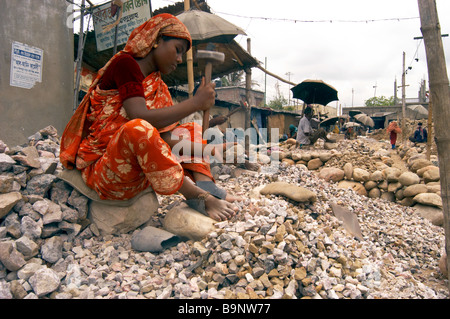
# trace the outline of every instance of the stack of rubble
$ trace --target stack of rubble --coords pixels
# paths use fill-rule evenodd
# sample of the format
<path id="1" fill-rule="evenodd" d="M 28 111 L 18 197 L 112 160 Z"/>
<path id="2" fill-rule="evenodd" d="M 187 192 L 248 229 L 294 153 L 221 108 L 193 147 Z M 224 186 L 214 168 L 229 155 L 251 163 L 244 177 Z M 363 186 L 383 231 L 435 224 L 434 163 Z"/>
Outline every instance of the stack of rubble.
<path id="1" fill-rule="evenodd" d="M 444 241 L 443 229 L 420 217 L 412 208 L 361 196 L 352 189 L 338 188 L 336 183 L 320 178 L 305 166 L 282 163 L 275 174 L 264 166 L 259 172 L 238 169 L 230 165 L 214 167 L 218 185 L 247 199 L 238 203 L 240 213 L 228 221 L 217 223 L 214 230 L 205 239 L 184 241 L 158 254 L 132 250 L 131 239 L 135 232 L 118 235 L 100 235 L 87 218 L 89 200 L 56 176 L 61 169 L 58 159 L 59 145 L 56 131 L 50 126 L 32 136 L 27 144 L 10 148 L 0 142 L 0 298 L 52 298 L 56 299 L 131 298 L 192 298 L 196 299 L 217 298 L 305 298 L 328 299 L 393 298 L 449 298 L 444 277 L 438 270 Z M 357 217 L 361 226 L 362 240 L 355 238 L 333 214 L 331 207 L 332 202 L 345 207 Z M 179 194 L 161 197 L 159 210 L 153 221 L 156 226 L 161 225 L 164 217 L 182 198 Z M 260 157 L 263 161 L 272 156 L 279 158 L 283 150 L 273 147 L 270 154 Z M 291 186 L 268 191 L 266 186 L 274 184 Z M 301 189 L 307 194 L 304 198 L 289 192 Z M 333 156 L 323 161 L 327 163 L 333 160 Z M 352 179 L 356 176 L 353 168 Z"/>
<path id="2" fill-rule="evenodd" d="M 64 261 L 61 265 L 64 248 L 76 237 L 92 237 L 91 227 L 87 227 L 88 199 L 80 194 L 69 185 L 57 178 L 57 172 L 62 169 L 59 160 L 59 141 L 56 130 L 50 126 L 34 134 L 25 145 L 10 148 L 0 140 L 0 217 L 1 221 L 0 228 L 0 277 L 12 282 L 14 287 L 18 288 L 16 297 L 27 295 L 22 285 L 31 286 L 36 296 L 40 297 L 54 290 L 59 286 L 61 277 L 60 271 L 66 271 Z M 4 285 L 4 281 L 0 278 L 0 284 Z"/>
<path id="3" fill-rule="evenodd" d="M 327 148 L 320 145 L 317 149 L 307 150 L 295 149 L 287 145 L 281 153 L 280 159 L 285 163 L 292 165 L 299 165 L 318 172 L 318 176 L 326 180 L 338 183 L 338 187 L 345 188 L 350 188 L 360 195 L 366 196 L 374 199 L 379 198 L 406 206 L 414 206 L 422 210 L 432 212 L 434 222 L 438 225 L 443 225 L 442 204 L 440 189 L 440 172 L 434 155 L 431 160 L 427 160 L 423 147 L 400 148 L 400 154 L 408 169 L 406 171 L 394 166 L 388 150 L 382 148 L 377 150 L 370 149 L 362 140 L 353 140 L 339 143 Z"/>

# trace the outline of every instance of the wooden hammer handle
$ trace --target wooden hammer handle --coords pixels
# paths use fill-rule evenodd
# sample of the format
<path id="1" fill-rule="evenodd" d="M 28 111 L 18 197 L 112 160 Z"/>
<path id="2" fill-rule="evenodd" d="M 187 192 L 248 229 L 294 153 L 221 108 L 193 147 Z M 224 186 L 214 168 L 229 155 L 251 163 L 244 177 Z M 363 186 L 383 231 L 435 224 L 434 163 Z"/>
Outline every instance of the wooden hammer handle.
<path id="1" fill-rule="evenodd" d="M 205 68 L 205 83 L 208 84 L 211 82 L 212 67 L 212 63 L 211 62 L 207 62 Z M 204 133 L 209 127 L 209 109 L 203 112 L 203 125 L 202 132 Z"/>

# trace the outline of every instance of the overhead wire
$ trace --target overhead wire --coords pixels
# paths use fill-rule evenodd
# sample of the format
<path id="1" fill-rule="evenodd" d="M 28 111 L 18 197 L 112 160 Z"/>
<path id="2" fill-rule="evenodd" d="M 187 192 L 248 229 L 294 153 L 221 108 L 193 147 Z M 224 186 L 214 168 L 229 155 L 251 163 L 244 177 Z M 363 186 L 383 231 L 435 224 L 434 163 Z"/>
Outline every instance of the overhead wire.
<path id="1" fill-rule="evenodd" d="M 253 19 L 272 21 L 292 22 L 297 23 L 335 23 L 333 22 L 342 23 L 367 23 L 389 21 L 401 21 L 408 20 L 419 19 L 419 17 L 413 17 L 393 18 L 371 19 L 352 20 L 334 19 L 309 20 L 294 19 L 284 18 L 264 17 L 258 16 L 246 16 L 235 14 L 223 12 L 216 12 L 216 14 L 220 14 L 232 16 L 240 18 Z"/>

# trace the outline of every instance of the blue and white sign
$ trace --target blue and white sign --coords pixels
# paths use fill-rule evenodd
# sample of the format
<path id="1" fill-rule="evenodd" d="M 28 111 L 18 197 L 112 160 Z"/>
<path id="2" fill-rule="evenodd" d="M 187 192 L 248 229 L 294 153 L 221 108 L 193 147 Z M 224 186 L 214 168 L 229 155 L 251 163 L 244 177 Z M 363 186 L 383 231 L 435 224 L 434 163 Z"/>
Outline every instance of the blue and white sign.
<path id="1" fill-rule="evenodd" d="M 13 42 L 12 46 L 10 78 L 10 85 L 12 86 L 30 89 L 34 86 L 36 82 L 42 82 L 43 53 L 43 50 L 38 48 L 29 46 L 18 42 Z"/>

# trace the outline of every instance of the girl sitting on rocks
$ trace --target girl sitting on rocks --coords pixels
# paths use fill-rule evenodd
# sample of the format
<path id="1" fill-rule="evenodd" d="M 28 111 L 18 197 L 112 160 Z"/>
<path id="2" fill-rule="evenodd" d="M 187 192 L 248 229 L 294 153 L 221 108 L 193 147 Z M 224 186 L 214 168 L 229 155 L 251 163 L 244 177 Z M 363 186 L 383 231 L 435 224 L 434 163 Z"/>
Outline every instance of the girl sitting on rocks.
<path id="1" fill-rule="evenodd" d="M 79 169 L 86 184 L 97 192 L 102 199 L 119 200 L 128 200 L 150 186 L 158 194 L 169 195 L 178 191 L 195 207 L 204 207 L 204 213 L 218 221 L 229 219 L 236 213 L 236 207 L 231 202 L 236 200 L 214 184 L 207 157 L 195 158 L 189 153 L 178 156 L 172 152 L 172 148 L 180 141 L 195 149 L 200 149 L 200 154 L 220 155 L 227 145 L 208 145 L 202 138 L 202 127 L 194 123 L 179 125 L 179 121 L 192 113 L 209 109 L 215 102 L 215 85 L 203 80 L 194 97 L 175 105 L 161 75 L 173 72 L 182 60 L 182 56 L 192 45 L 191 37 L 186 27 L 175 17 L 169 14 L 161 14 L 151 18 L 133 31 L 124 49 L 116 54 L 98 73 L 90 88 L 66 127 L 61 139 L 60 160 L 66 169 Z"/>

